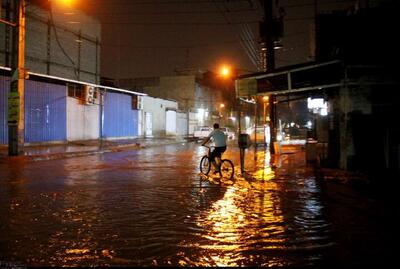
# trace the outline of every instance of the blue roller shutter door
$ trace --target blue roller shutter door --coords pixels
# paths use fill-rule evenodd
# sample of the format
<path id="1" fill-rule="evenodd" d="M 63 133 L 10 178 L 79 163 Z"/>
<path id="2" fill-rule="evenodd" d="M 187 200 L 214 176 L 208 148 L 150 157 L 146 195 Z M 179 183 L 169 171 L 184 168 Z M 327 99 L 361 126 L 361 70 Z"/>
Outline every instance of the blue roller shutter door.
<path id="1" fill-rule="evenodd" d="M 115 137 L 133 137 L 138 135 L 138 111 L 132 109 L 132 96 L 127 94 L 115 93 L 111 92 L 107 92 L 105 96 L 104 109 L 104 137 L 108 138 Z"/>
<path id="2" fill-rule="evenodd" d="M 25 83 L 25 143 L 56 141 L 66 141 L 66 87 L 63 85 L 52 84 L 41 82 L 27 80 Z"/>
<path id="3" fill-rule="evenodd" d="M 8 95 L 10 87 L 10 80 L 8 77 L 0 76 L 0 144 L 8 144 L 8 122 L 7 118 L 8 102 Z"/>

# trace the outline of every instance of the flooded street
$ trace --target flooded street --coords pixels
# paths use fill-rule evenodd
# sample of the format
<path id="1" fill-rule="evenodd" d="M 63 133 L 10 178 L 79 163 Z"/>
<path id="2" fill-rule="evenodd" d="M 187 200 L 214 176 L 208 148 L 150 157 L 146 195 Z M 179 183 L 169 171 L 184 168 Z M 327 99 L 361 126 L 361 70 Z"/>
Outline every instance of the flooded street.
<path id="1" fill-rule="evenodd" d="M 199 175 L 199 162 L 206 149 L 194 143 L 187 143 L 88 156 L 47 161 L 30 162 L 20 159 L 0 161 L 0 262 L 32 266 L 91 266 L 106 265 L 117 266 L 224 266 L 311 267 L 316 266 L 335 267 L 366 265 L 384 265 L 392 256 L 390 244 L 394 242 L 391 233 L 394 221 L 388 217 L 390 209 L 366 192 L 354 191 L 346 185 L 325 182 L 315 177 L 312 169 L 305 164 L 303 154 L 287 154 L 275 159 L 261 151 L 255 155 L 250 150 L 247 154 L 246 170 L 253 172 L 253 179 L 248 179 L 238 176 L 232 181 L 223 181 L 220 185 Z M 235 144 L 223 156 L 234 161 L 236 173 L 240 172 L 238 151 Z"/>

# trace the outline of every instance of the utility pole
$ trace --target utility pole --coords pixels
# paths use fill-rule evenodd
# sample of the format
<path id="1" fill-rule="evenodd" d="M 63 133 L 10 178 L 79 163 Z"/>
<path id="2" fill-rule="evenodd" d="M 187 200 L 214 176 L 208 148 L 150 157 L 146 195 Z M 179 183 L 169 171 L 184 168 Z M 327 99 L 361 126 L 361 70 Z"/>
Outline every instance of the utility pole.
<path id="1" fill-rule="evenodd" d="M 257 156 L 257 136 L 258 118 L 258 99 L 256 95 L 254 99 L 255 101 L 254 112 L 255 116 L 254 121 L 255 124 L 254 125 L 255 129 L 254 127 L 254 160 L 256 160 Z"/>
<path id="2" fill-rule="evenodd" d="M 265 16 L 264 21 L 264 34 L 263 39 L 265 40 L 266 44 L 266 59 L 267 67 L 266 65 L 267 70 L 265 71 L 271 71 L 275 69 L 275 61 L 274 46 L 274 42 L 273 37 L 274 33 L 273 26 L 274 28 L 273 13 L 273 1 L 271 0 L 264 0 L 264 12 Z"/>
<path id="3" fill-rule="evenodd" d="M 8 99 L 8 127 L 9 131 L 8 140 L 8 148 L 9 156 L 16 156 L 23 151 L 24 142 L 25 120 L 24 102 L 25 66 L 25 6 L 26 8 L 25 0 L 14 0 L 14 18 L 17 23 L 13 30 L 11 64 L 11 76 L 10 91 Z"/>
<path id="4" fill-rule="evenodd" d="M 265 40 L 266 46 L 266 60 L 267 66 L 265 71 L 272 72 L 275 68 L 275 56 L 274 52 L 273 27 L 274 23 L 273 22 L 273 0 L 264 0 L 264 12 L 265 16 L 264 21 L 264 30 L 262 39 Z M 274 143 L 276 140 L 276 134 L 274 126 L 275 112 L 274 96 L 269 94 L 269 117 L 270 119 L 269 123 L 271 140 L 270 138 L 270 150 L 271 154 L 275 154 L 274 147 Z"/>

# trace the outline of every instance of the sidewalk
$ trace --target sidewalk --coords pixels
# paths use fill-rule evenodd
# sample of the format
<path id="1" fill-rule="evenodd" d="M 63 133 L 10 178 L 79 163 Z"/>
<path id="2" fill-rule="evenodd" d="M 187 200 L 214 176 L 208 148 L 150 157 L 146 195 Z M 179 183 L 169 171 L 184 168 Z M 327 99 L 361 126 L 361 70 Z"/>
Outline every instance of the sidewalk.
<path id="1" fill-rule="evenodd" d="M 163 138 L 139 138 L 115 140 L 95 140 L 75 141 L 62 144 L 49 144 L 25 146 L 23 150 L 25 152 L 19 156 L 10 158 L 22 158 L 35 161 L 55 159 L 67 157 L 85 156 L 90 155 L 109 152 L 113 152 L 130 149 L 136 149 L 161 145 L 181 143 L 186 142 L 185 138 L 170 138 L 167 137 Z M 0 146 L 0 160 L 3 159 L 9 158 L 8 153 L 8 146 Z"/>

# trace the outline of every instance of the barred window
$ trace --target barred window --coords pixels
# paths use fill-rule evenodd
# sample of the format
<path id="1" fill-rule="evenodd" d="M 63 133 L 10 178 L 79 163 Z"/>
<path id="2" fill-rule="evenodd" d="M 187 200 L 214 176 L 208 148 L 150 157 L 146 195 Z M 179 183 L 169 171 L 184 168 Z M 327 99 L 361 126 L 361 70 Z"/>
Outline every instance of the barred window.
<path id="1" fill-rule="evenodd" d="M 68 96 L 70 97 L 79 98 L 83 98 L 83 85 L 69 84 L 68 85 Z"/>
<path id="2" fill-rule="evenodd" d="M 138 108 L 138 96 L 136 95 L 132 95 L 132 100 L 131 98 L 132 102 L 132 108 L 133 110 L 137 110 Z"/>

